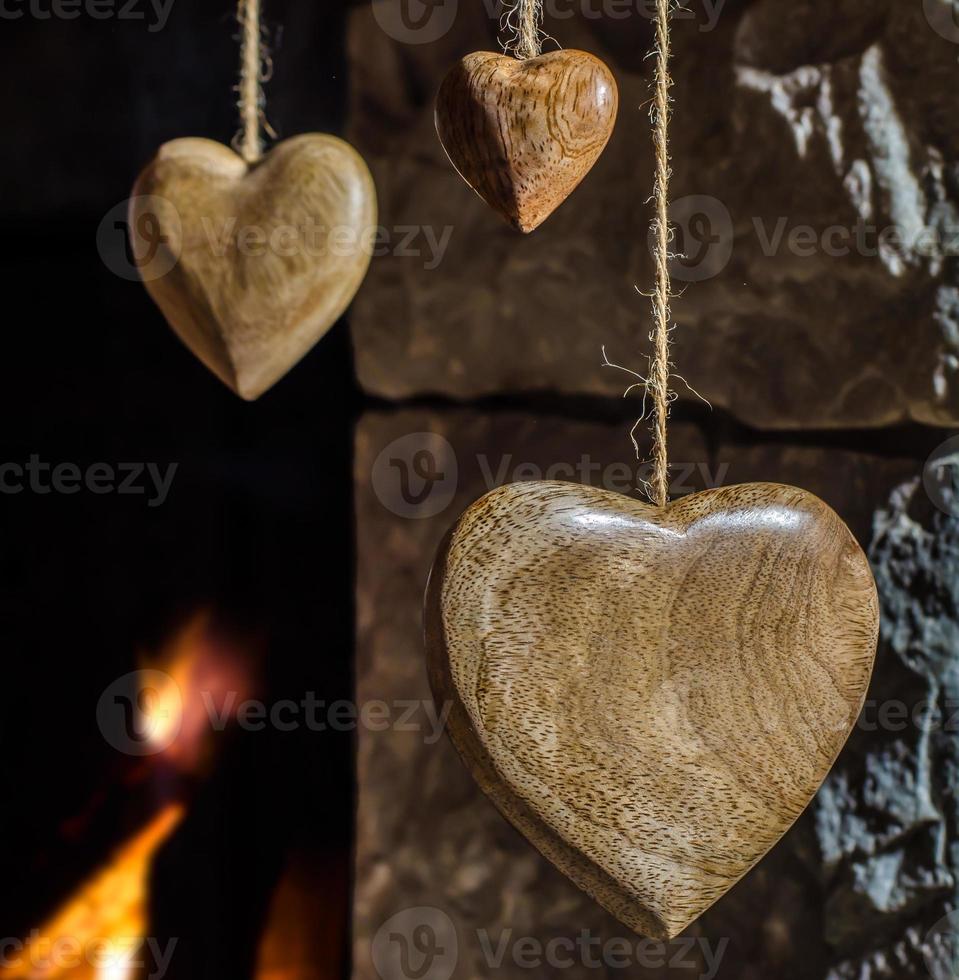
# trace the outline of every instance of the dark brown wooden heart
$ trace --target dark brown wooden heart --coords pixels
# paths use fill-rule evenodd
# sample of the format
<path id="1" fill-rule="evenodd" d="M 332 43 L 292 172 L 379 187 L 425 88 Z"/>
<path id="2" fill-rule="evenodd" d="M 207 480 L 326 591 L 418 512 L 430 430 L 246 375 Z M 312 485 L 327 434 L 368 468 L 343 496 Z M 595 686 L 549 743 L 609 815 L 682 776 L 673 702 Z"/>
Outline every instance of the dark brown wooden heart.
<path id="1" fill-rule="evenodd" d="M 812 799 L 846 740 L 864 701 L 876 650 L 879 602 L 867 559 L 841 519 L 822 501 L 801 489 L 773 484 L 750 484 L 705 491 L 658 509 L 606 491 L 561 482 L 530 482 L 498 488 L 470 507 L 450 532 L 436 560 L 427 591 L 425 622 L 430 679 L 438 704 L 451 707 L 447 731 L 478 783 L 508 819 L 564 873 L 630 928 L 656 938 L 674 937 L 731 887 L 776 843 Z"/>
<path id="2" fill-rule="evenodd" d="M 535 229 L 565 200 L 592 167 L 609 140 L 615 122 L 618 100 L 616 82 L 604 63 L 583 51 L 559 50 L 526 61 L 486 51 L 470 54 L 453 67 L 442 83 L 436 103 L 436 129 L 449 158 L 464 180 L 513 226 L 526 233 Z"/>

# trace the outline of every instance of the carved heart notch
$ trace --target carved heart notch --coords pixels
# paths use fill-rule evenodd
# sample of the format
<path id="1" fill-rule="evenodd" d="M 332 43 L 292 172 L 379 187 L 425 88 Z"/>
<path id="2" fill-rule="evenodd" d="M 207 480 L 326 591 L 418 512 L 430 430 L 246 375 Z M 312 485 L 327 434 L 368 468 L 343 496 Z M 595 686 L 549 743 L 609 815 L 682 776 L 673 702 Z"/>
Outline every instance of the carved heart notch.
<path id="1" fill-rule="evenodd" d="M 528 233 L 540 225 L 573 191 L 595 163 L 610 138 L 616 118 L 618 95 L 615 80 L 605 64 L 590 54 L 575 50 L 558 50 L 526 60 L 489 52 L 476 52 L 462 59 L 445 77 L 437 97 L 435 119 L 438 136 L 453 166 L 476 192 L 518 230 Z"/>
<path id="2" fill-rule="evenodd" d="M 228 147 L 208 139 L 178 139 L 164 145 L 140 175 L 131 194 L 129 221 L 133 249 L 145 286 L 178 336 L 212 372 L 244 399 L 254 400 L 296 364 L 342 315 L 363 280 L 370 261 L 376 218 L 375 186 L 365 162 L 346 142 L 326 134 L 306 134 L 283 141 L 252 167 Z"/>
<path id="3" fill-rule="evenodd" d="M 431 685 L 439 705 L 451 707 L 448 732 L 472 775 L 505 816 L 557 867 L 627 926 L 653 938 L 674 937 L 730 888 L 777 842 L 811 800 L 839 753 L 860 711 L 870 678 L 878 634 L 878 601 L 869 563 L 844 523 L 826 504 L 804 490 L 772 484 L 749 484 L 706 491 L 657 508 L 606 491 L 560 482 L 530 482 L 498 488 L 469 508 L 448 535 L 433 567 L 426 597 L 425 626 Z"/>

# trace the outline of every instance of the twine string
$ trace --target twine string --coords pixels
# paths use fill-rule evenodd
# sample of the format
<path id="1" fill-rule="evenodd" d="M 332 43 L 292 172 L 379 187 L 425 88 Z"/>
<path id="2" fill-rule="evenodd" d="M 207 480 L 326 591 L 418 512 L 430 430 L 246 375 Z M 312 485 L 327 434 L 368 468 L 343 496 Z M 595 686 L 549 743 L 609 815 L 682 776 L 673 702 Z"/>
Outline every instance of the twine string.
<path id="1" fill-rule="evenodd" d="M 692 394 L 709 404 L 682 376 L 673 373 L 670 352 L 671 314 L 670 310 L 671 286 L 669 263 L 674 257 L 670 249 L 673 236 L 668 217 L 670 168 L 668 131 L 671 109 L 670 89 L 673 83 L 669 70 L 670 48 L 670 0 L 657 0 L 656 39 L 650 55 L 656 58 L 650 113 L 653 135 L 655 167 L 653 194 L 654 215 L 651 224 L 652 250 L 655 267 L 655 286 L 652 293 L 638 292 L 652 301 L 653 327 L 649 334 L 652 350 L 646 375 L 610 361 L 604 345 L 602 366 L 612 368 L 630 375 L 636 379 L 623 393 L 626 398 L 637 388 L 643 391 L 642 411 L 629 433 L 637 459 L 643 459 L 636 431 L 651 416 L 653 444 L 651 480 L 640 479 L 641 486 L 653 504 L 662 508 L 669 502 L 668 485 L 667 422 L 670 405 L 677 395 L 668 387 L 672 376 L 679 378 Z"/>
<path id="2" fill-rule="evenodd" d="M 508 32 L 506 40 L 502 44 L 505 53 L 513 53 L 517 59 L 526 60 L 540 56 L 545 35 L 542 30 L 543 16 L 543 0 L 516 0 L 513 4 L 507 7 L 501 19 L 501 27 L 503 31 Z"/>
<path id="3" fill-rule="evenodd" d="M 653 222 L 655 272 L 655 285 L 652 297 L 654 318 L 653 351 L 647 383 L 653 402 L 653 469 L 650 491 L 652 501 L 662 508 L 668 501 L 667 419 L 672 398 L 669 388 L 670 366 L 669 346 L 671 285 L 669 268 L 671 231 L 668 218 L 669 181 L 671 174 L 668 140 L 668 129 L 670 117 L 670 89 L 673 84 L 669 69 L 670 47 L 669 0 L 657 0 L 655 91 L 652 108 L 655 171 L 653 197 L 655 214 Z"/>
<path id="4" fill-rule="evenodd" d="M 239 0 L 238 19 L 241 29 L 241 59 L 238 92 L 238 105 L 242 128 L 235 141 L 239 152 L 248 164 L 256 163 L 262 156 L 261 123 L 263 119 L 264 94 L 261 83 L 264 79 L 260 13 L 260 0 Z"/>

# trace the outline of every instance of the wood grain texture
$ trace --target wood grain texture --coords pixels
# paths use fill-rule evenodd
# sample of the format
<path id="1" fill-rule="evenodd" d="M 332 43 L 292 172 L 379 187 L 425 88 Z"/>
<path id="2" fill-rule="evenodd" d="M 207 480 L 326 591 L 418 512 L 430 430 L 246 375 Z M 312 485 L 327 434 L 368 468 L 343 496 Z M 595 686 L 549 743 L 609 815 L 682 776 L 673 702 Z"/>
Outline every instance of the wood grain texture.
<path id="1" fill-rule="evenodd" d="M 132 193 L 129 220 L 134 249 L 145 285 L 178 336 L 209 369 L 244 399 L 256 399 L 301 359 L 346 310 L 368 269 L 376 220 L 376 198 L 372 178 L 362 158 L 344 141 L 325 134 L 306 134 L 281 142 L 251 168 L 227 146 L 205 139 L 179 139 L 164 145 L 137 179 Z"/>
<path id="2" fill-rule="evenodd" d="M 580 183 L 607 144 L 615 123 L 618 101 L 616 82 L 604 62 L 583 51 L 559 50 L 524 61 L 491 52 L 470 53 L 452 68 L 439 89 L 435 115 L 436 129 L 448 157 L 463 179 L 491 206 L 519 230 L 528 233 L 540 225 Z"/>
<path id="3" fill-rule="evenodd" d="M 628 927 L 654 938 L 674 937 L 739 880 L 789 828 L 815 794 L 854 725 L 868 687 L 877 643 L 879 606 L 868 561 L 842 520 L 820 499 L 794 487 L 757 483 L 704 491 L 658 509 L 604 490 L 548 481 L 513 484 L 494 490 L 469 508 L 448 535 L 433 567 L 426 598 L 425 627 L 431 686 L 438 702 L 452 707 L 447 730 L 470 771 L 500 810 L 555 865 Z"/>

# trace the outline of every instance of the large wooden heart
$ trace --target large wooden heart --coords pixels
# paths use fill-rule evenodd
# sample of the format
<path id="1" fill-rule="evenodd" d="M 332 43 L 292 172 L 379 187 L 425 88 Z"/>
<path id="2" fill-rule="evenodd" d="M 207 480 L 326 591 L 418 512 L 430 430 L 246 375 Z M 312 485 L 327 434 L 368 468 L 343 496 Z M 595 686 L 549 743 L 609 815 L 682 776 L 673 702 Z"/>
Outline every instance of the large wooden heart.
<path id="1" fill-rule="evenodd" d="M 255 399 L 285 374 L 342 315 L 361 283 L 369 265 L 376 222 L 375 188 L 366 163 L 347 143 L 330 135 L 308 134 L 285 140 L 252 167 L 225 145 L 206 139 L 179 139 L 164 145 L 138 178 L 132 193 L 129 220 L 134 252 L 146 287 L 176 333 L 207 367 L 244 399 Z"/>
<path id="2" fill-rule="evenodd" d="M 878 603 L 869 563 L 844 523 L 826 504 L 803 490 L 774 484 L 749 484 L 701 492 L 659 509 L 598 489 L 557 482 L 531 482 L 496 489 L 468 509 L 447 537 L 434 566 L 427 592 L 425 624 L 431 683 L 438 703 L 452 706 L 448 732 L 474 777 L 507 818 L 557 867 L 626 925 L 655 939 L 675 936 L 742 877 L 792 825 L 825 778 L 859 713 L 869 681 L 877 643 Z"/>
<path id="3" fill-rule="evenodd" d="M 465 181 L 491 206 L 517 229 L 528 233 L 540 225 L 579 184 L 603 150 L 613 130 L 618 102 L 617 85 L 608 68 L 597 58 L 580 50 L 558 50 L 526 61 L 490 52 L 476 52 L 462 59 L 444 79 L 437 98 L 435 118 L 437 132 L 450 160 Z"/>

